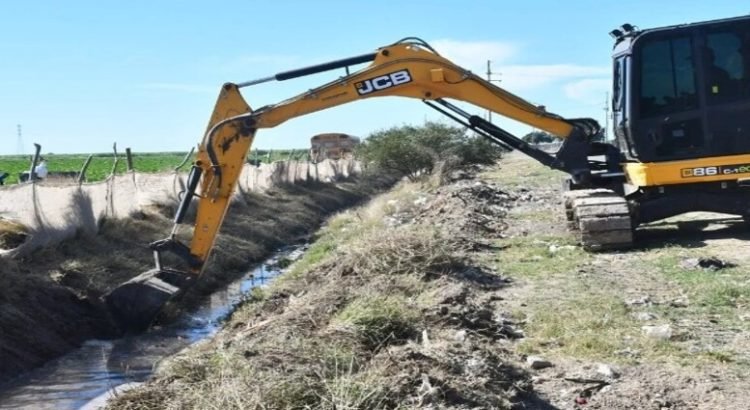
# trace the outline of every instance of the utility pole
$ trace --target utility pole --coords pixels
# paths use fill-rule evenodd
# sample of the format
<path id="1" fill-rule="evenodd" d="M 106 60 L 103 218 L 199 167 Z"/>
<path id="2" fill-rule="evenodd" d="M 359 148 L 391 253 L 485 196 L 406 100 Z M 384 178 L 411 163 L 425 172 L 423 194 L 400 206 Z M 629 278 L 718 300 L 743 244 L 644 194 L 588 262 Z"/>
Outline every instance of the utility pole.
<path id="1" fill-rule="evenodd" d="M 500 83 L 502 81 L 499 79 L 492 79 L 492 75 L 495 74 L 499 76 L 502 73 L 496 73 L 492 72 L 491 65 L 491 60 L 487 60 L 487 69 L 486 73 L 488 82 L 496 82 Z M 488 109 L 488 120 L 491 124 L 492 120 L 492 111 Z"/>
<path id="2" fill-rule="evenodd" d="M 16 150 L 18 155 L 22 155 L 24 152 L 23 147 L 22 128 L 21 124 L 17 124 L 17 150 Z"/>

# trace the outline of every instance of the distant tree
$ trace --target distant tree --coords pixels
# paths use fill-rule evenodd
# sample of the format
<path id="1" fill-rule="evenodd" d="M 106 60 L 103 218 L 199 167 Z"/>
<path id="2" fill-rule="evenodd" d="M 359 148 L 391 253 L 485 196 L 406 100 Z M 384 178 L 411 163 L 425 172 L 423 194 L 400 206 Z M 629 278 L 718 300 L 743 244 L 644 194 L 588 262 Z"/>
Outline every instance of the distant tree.
<path id="1" fill-rule="evenodd" d="M 531 144 L 548 143 L 554 142 L 558 139 L 553 135 L 544 131 L 534 131 L 529 133 L 522 137 L 522 140 L 526 142 Z"/>
<path id="2" fill-rule="evenodd" d="M 498 146 L 490 143 L 483 138 L 468 135 L 465 129 L 436 122 L 427 122 L 422 126 L 405 125 L 375 132 L 366 138 L 358 148 L 357 155 L 367 163 L 386 171 L 399 173 L 415 181 L 420 175 L 429 174 L 439 165 L 443 172 L 455 165 L 478 163 L 489 164 L 500 158 L 503 150 Z"/>

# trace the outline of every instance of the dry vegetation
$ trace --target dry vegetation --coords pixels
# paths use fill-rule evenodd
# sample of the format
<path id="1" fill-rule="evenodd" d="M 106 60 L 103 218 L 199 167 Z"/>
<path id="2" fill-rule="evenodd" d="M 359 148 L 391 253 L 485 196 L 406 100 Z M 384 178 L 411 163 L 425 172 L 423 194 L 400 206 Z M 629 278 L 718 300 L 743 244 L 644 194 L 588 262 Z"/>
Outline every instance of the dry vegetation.
<path id="1" fill-rule="evenodd" d="M 493 308 L 507 281 L 475 262 L 479 248 L 484 249 L 485 242 L 476 240 L 481 233 L 485 240 L 501 234 L 477 223 L 484 218 L 503 219 L 509 198 L 496 187 L 468 180 L 442 187 L 421 183 L 404 183 L 364 207 L 339 214 L 328 222 L 307 254 L 267 289 L 255 291 L 226 324 L 225 329 L 212 341 L 192 349 L 161 365 L 156 378 L 145 386 L 125 393 L 109 406 L 120 409 L 151 408 L 270 408 L 366 409 L 423 407 L 446 408 L 506 408 L 535 399 L 528 387 L 528 374 L 514 364 L 516 359 L 505 348 L 517 334 Z M 453 223 L 446 223 L 446 215 L 454 214 Z"/>
<path id="2" fill-rule="evenodd" d="M 26 228 L 20 224 L 0 217 L 0 249 L 12 249 L 18 246 L 25 241 L 27 234 Z"/>

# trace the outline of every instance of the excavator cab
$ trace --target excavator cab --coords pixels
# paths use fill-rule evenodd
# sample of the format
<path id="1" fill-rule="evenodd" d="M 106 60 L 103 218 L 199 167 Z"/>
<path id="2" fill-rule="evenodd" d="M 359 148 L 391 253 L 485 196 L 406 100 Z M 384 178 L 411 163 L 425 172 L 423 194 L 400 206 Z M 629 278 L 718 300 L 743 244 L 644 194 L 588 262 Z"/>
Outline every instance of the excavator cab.
<path id="1" fill-rule="evenodd" d="M 657 162 L 737 155 L 750 152 L 750 116 L 746 115 L 750 107 L 750 16 L 737 18 L 640 31 L 628 24 L 612 33 L 616 40 L 613 56 L 613 90 L 612 109 L 614 116 L 616 142 L 630 161 Z"/>

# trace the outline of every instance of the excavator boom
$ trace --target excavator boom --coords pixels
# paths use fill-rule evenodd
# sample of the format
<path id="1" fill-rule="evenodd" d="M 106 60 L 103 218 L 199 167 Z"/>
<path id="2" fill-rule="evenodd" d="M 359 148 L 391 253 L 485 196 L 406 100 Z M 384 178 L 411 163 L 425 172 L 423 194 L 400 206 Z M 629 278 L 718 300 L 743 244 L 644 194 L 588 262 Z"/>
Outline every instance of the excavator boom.
<path id="1" fill-rule="evenodd" d="M 366 98 L 396 96 L 418 99 L 499 144 L 520 150 L 549 166 L 568 172 L 580 180 L 588 179 L 592 165 L 587 159 L 591 147 L 590 138 L 601 130 L 595 121 L 588 119 L 565 119 L 496 86 L 441 56 L 426 43 L 418 39 L 408 38 L 368 54 L 285 72 L 257 80 L 234 84 L 224 84 L 188 179 L 186 192 L 176 213 L 174 228 L 168 238 L 151 244 L 156 259 L 156 269 L 139 276 L 111 293 L 107 299 L 115 315 L 126 328 L 146 327 L 160 306 L 183 291 L 203 271 L 226 212 L 234 189 L 257 129 L 275 127 L 290 119 Z M 347 75 L 279 103 L 252 110 L 240 94 L 240 89 L 268 81 L 281 81 L 345 67 Z M 477 116 L 467 113 L 445 99 L 463 101 L 549 132 L 564 139 L 563 148 L 554 156 L 535 149 L 511 134 Z M 199 198 L 192 239 L 189 246 L 177 241 L 177 232 L 194 197 Z M 167 269 L 161 265 L 161 252 L 170 252 L 178 256 L 187 268 L 183 270 Z M 348 66 L 370 62 L 368 66 L 350 74 Z M 147 307 L 138 297 L 138 293 L 151 295 Z"/>

